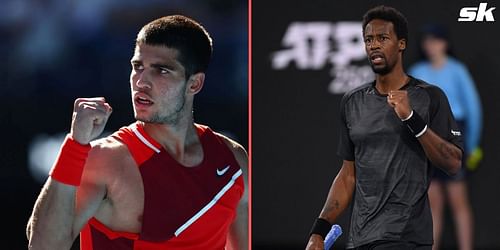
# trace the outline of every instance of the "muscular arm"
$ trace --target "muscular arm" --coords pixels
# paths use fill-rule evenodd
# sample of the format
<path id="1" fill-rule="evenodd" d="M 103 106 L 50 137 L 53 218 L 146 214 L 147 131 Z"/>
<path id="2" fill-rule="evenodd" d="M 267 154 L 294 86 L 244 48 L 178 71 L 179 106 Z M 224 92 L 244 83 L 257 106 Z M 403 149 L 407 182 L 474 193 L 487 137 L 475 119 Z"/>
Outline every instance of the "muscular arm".
<path id="1" fill-rule="evenodd" d="M 29 242 L 29 249 L 70 249 L 75 239 L 86 222 L 97 210 L 105 195 L 105 185 L 100 183 L 99 179 L 94 173 L 94 167 L 89 165 L 95 163 L 94 160 L 96 153 L 94 148 L 89 154 L 85 168 L 81 186 L 77 187 L 65 184 L 49 177 L 42 190 L 36 202 L 31 216 L 28 222 L 27 231 L 27 235 Z M 87 194 L 85 198 L 85 205 L 76 206 L 77 192 Z"/>
<path id="2" fill-rule="evenodd" d="M 338 217 L 345 209 L 351 201 L 355 185 L 355 176 L 354 161 L 344 161 L 342 167 L 340 171 L 334 180 L 330 188 L 326 201 L 322 210 L 319 217 L 325 219 L 331 223 L 335 221 Z"/>
<path id="3" fill-rule="evenodd" d="M 27 235 L 29 242 L 29 249 L 33 250 L 37 249 L 70 249 L 71 245 L 85 223 L 97 210 L 105 194 L 105 186 L 101 174 L 96 174 L 102 154 L 98 147 L 92 147 L 87 156 L 79 187 L 65 184 L 49 177 L 38 198 L 27 226 Z M 95 98 L 79 98 L 75 100 L 74 105 L 72 123 L 70 135 L 76 142 L 85 145 L 102 133 L 112 109 L 102 96 Z M 86 193 L 84 202 L 77 206 L 77 193 Z M 57 165 L 60 167 L 70 169 L 76 166 L 66 165 Z M 69 152 L 61 152 L 66 155 Z M 72 164 L 65 161 L 64 164 Z"/>
<path id="4" fill-rule="evenodd" d="M 322 210 L 319 217 L 324 219 L 332 223 L 336 220 L 341 213 L 347 208 L 352 198 L 355 185 L 355 170 L 353 161 L 344 161 L 341 169 L 334 180 L 330 188 L 326 201 Z M 323 249 L 323 239 L 320 235 L 312 234 L 309 241 L 307 249 Z"/>
<path id="5" fill-rule="evenodd" d="M 427 157 L 434 165 L 440 167 L 449 174 L 453 175 L 459 171 L 461 164 L 462 152 L 457 146 L 443 139 L 428 127 L 425 133 L 417 138 L 422 146 Z M 387 98 L 388 104 L 393 107 L 397 115 L 401 119 L 405 119 L 409 117 L 412 111 L 409 100 L 407 91 L 390 91 Z"/>
<path id="6" fill-rule="evenodd" d="M 423 148 L 425 153 L 428 158 L 434 165 L 439 167 L 446 171 L 448 174 L 453 175 L 459 172 L 461 166 L 462 152 L 458 147 L 451 143 L 443 139 L 435 133 L 430 129 L 427 129 L 427 131 L 421 136 L 418 139 Z"/>
<path id="7" fill-rule="evenodd" d="M 247 153 L 243 147 L 234 141 L 226 137 L 222 136 L 225 140 L 226 145 L 230 148 L 234 155 L 243 173 L 242 175 L 244 180 L 245 186 L 245 191 L 237 209 L 237 214 L 235 220 L 230 227 L 227 248 L 232 250 L 249 249 L 249 241 L 248 237 L 249 233 L 248 226 L 248 159 Z"/>
<path id="8" fill-rule="evenodd" d="M 70 249 L 72 243 L 76 237 L 77 233 L 73 232 L 73 219 L 75 216 L 75 199 L 76 187 L 64 184 L 49 178 L 45 184 L 37 200 L 32 214 L 29 220 L 27 228 L 27 235 L 29 242 L 29 249 L 54 249 L 56 245 L 58 249 Z"/>

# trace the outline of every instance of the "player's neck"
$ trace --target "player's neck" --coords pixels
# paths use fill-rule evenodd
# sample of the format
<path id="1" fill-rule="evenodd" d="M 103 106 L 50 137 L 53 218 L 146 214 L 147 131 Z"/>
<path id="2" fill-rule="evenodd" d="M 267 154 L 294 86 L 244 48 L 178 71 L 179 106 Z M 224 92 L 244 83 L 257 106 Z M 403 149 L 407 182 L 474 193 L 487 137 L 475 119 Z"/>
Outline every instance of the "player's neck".
<path id="1" fill-rule="evenodd" d="M 199 143 L 199 140 L 196 129 L 194 125 L 193 116 L 191 112 L 190 114 L 179 119 L 179 120 L 176 124 L 154 123 L 144 123 L 144 129 L 153 139 L 159 143 L 175 158 L 181 163 L 185 155 L 186 150 L 191 145 Z"/>
<path id="2" fill-rule="evenodd" d="M 398 90 L 402 87 L 408 82 L 409 78 L 405 72 L 403 71 L 402 66 L 398 67 L 395 67 L 392 71 L 387 74 L 382 75 L 377 73 L 376 78 L 376 83 L 375 85 L 379 93 L 383 94 L 387 94 L 389 91 L 394 90 Z"/>

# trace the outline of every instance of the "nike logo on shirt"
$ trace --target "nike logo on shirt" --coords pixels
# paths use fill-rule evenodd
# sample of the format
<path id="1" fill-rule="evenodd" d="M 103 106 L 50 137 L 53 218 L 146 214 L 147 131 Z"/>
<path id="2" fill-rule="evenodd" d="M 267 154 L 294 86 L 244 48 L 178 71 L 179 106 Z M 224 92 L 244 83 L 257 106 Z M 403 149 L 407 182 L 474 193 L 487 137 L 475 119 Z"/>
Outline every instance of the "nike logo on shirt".
<path id="1" fill-rule="evenodd" d="M 220 171 L 217 167 L 216 171 L 218 176 L 222 176 L 223 175 L 229 170 L 230 166 L 231 165 L 227 165 L 226 167 L 221 170 Z"/>

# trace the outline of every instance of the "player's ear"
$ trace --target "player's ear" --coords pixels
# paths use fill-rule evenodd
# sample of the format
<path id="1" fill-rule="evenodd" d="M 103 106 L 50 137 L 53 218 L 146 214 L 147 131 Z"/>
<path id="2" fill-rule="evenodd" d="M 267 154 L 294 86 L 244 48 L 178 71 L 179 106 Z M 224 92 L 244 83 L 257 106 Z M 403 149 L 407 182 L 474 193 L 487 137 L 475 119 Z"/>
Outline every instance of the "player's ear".
<path id="1" fill-rule="evenodd" d="M 192 74 L 188 79 L 187 93 L 192 94 L 196 94 L 201 91 L 202 88 L 204 84 L 205 74 L 201 72 L 197 72 L 199 73 Z"/>
<path id="2" fill-rule="evenodd" d="M 402 38 L 404 39 L 399 39 L 399 49 L 400 51 L 404 51 L 406 48 L 406 39 Z"/>

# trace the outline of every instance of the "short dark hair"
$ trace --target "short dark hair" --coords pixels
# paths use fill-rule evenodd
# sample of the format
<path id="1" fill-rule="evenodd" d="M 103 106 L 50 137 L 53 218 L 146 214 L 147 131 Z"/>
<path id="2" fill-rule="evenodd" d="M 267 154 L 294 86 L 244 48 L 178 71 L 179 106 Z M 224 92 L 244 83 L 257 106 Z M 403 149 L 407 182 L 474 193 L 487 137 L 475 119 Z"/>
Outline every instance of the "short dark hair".
<path id="1" fill-rule="evenodd" d="M 209 34 L 202 25 L 190 18 L 180 15 L 171 15 L 156 19 L 142 27 L 137 36 L 136 41 L 136 46 L 140 44 L 155 45 L 165 46 L 169 48 L 177 49 L 179 52 L 179 62 L 184 66 L 186 79 L 193 74 L 206 71 L 212 54 L 213 48 L 212 39 Z"/>
<path id="2" fill-rule="evenodd" d="M 380 5 L 371 9 L 367 11 L 363 17 L 363 22 L 362 26 L 363 30 L 363 35 L 367 24 L 371 21 L 375 19 L 379 19 L 390 22 L 392 23 L 397 37 L 399 39 L 405 39 L 408 44 L 408 33 L 407 20 L 405 16 L 399 11 L 394 8 L 382 5 Z"/>

